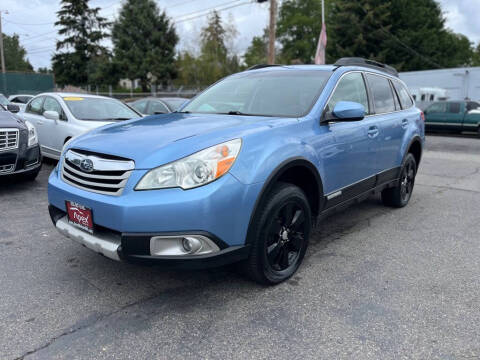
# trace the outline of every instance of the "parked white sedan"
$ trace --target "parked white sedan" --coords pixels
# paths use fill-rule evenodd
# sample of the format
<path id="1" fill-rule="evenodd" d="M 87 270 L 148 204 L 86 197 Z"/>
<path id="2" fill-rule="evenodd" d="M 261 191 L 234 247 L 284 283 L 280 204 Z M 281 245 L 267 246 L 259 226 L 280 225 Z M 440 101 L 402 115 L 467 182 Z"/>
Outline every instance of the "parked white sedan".
<path id="1" fill-rule="evenodd" d="M 29 101 L 22 116 L 33 124 L 36 128 L 41 149 L 44 156 L 55 159 L 59 159 L 63 147 L 66 142 L 72 138 L 93 129 L 113 122 L 126 120 L 142 117 L 139 113 L 127 106 L 119 100 L 101 96 L 66 93 L 43 93 Z"/>

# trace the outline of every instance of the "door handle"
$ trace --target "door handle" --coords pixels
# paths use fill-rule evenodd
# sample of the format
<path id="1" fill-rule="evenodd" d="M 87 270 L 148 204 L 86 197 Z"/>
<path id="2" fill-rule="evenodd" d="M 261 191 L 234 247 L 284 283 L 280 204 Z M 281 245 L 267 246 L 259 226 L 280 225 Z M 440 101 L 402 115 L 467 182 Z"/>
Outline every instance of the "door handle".
<path id="1" fill-rule="evenodd" d="M 39 120 L 37 121 L 37 125 L 42 125 L 45 123 L 43 121 Z"/>
<path id="2" fill-rule="evenodd" d="M 408 127 L 408 119 L 403 119 L 402 122 L 402 128 L 405 129 Z"/>
<path id="3" fill-rule="evenodd" d="M 379 135 L 379 130 L 377 126 L 371 126 L 368 131 L 367 134 L 368 132 L 368 137 L 373 138 L 374 138 Z"/>

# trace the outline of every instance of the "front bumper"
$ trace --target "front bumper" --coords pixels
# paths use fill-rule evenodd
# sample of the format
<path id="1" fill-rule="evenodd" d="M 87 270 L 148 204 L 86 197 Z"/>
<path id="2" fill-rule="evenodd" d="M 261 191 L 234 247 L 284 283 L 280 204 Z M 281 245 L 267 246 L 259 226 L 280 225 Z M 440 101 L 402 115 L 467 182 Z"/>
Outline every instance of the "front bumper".
<path id="1" fill-rule="evenodd" d="M 121 196 L 114 196 L 95 193 L 75 187 L 61 180 L 59 171 L 55 170 L 50 175 L 48 187 L 48 196 L 52 220 L 61 233 L 80 242 L 87 247 L 112 259 L 161 264 L 173 268 L 203 268 L 223 265 L 244 259 L 248 256 L 249 249 L 245 244 L 250 218 L 258 195 L 264 183 L 245 185 L 229 174 L 207 185 L 189 190 L 176 188 L 147 191 L 135 191 L 134 187 L 147 170 L 134 170 L 127 183 Z M 205 235 L 216 244 L 219 250 L 208 254 L 186 255 L 176 256 L 156 255 L 150 248 L 151 237 L 164 237 L 190 235 Z M 83 231 L 58 221 L 67 215 L 65 201 L 72 201 L 92 209 L 92 216 L 95 230 L 94 237 Z M 110 238 L 109 244 L 104 242 Z"/>
<path id="2" fill-rule="evenodd" d="M 210 234 L 203 234 L 215 240 L 218 245 L 225 248 L 213 253 L 201 255 L 153 256 L 149 254 L 149 242 L 152 237 L 172 234 L 137 234 L 119 233 L 103 228 L 97 228 L 93 234 L 84 231 L 68 223 L 66 214 L 60 210 L 50 205 L 49 210 L 52 221 L 59 232 L 65 236 L 102 255 L 116 261 L 124 260 L 130 262 L 164 266 L 171 269 L 201 269 L 221 266 L 240 261 L 247 258 L 249 253 L 248 246 L 237 246 L 225 247 L 225 244 Z"/>
<path id="3" fill-rule="evenodd" d="M 31 172 L 37 170 L 41 167 L 42 163 L 42 157 L 39 145 L 34 146 L 29 148 L 22 144 L 19 148 L 7 151 L 0 152 L 0 166 L 14 164 L 13 169 L 9 171 L 3 172 L 0 171 L 0 176 L 19 175 L 25 173 Z"/>

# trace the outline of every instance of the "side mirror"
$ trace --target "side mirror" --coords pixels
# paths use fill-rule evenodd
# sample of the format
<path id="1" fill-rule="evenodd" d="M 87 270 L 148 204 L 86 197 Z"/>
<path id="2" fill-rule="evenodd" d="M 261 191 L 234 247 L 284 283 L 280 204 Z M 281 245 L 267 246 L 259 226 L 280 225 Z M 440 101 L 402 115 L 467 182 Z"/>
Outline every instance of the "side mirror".
<path id="1" fill-rule="evenodd" d="M 7 110 L 12 113 L 16 113 L 20 112 L 20 107 L 18 105 L 12 104 L 7 104 Z"/>
<path id="2" fill-rule="evenodd" d="M 344 101 L 339 101 L 335 106 L 331 114 L 327 114 L 327 118 L 326 121 L 358 121 L 363 119 L 365 115 L 365 107 L 361 104 L 356 102 Z"/>
<path id="3" fill-rule="evenodd" d="M 58 112 L 56 111 L 45 111 L 43 114 L 44 117 L 51 120 L 58 121 L 60 117 Z"/>

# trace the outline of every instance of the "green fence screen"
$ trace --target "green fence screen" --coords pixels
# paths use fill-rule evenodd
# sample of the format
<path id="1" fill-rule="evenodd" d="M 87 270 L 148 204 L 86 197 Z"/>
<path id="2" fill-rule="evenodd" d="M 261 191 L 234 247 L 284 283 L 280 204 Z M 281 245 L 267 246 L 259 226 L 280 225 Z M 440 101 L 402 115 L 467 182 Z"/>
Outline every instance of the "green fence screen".
<path id="1" fill-rule="evenodd" d="M 54 78 L 52 74 L 23 73 L 17 72 L 8 72 L 6 73 L 0 73 L 0 92 L 7 96 L 17 94 L 30 94 L 34 95 L 43 92 L 54 91 Z"/>

